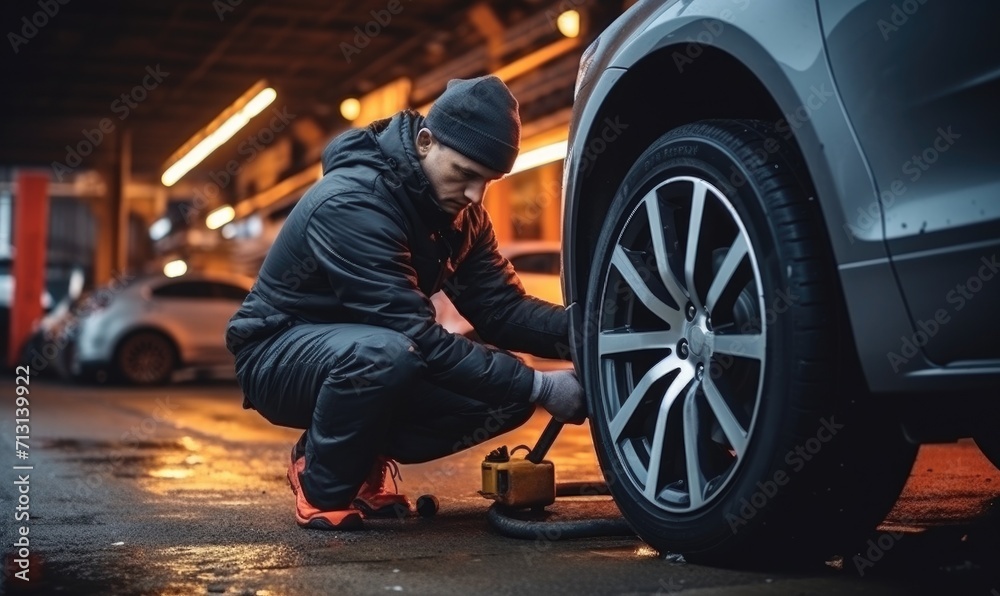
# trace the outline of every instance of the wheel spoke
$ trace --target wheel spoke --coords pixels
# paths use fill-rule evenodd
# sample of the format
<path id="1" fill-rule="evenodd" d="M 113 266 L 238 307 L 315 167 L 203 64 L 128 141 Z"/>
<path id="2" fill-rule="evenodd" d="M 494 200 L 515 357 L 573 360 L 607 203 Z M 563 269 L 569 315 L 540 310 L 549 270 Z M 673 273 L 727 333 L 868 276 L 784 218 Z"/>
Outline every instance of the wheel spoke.
<path id="1" fill-rule="evenodd" d="M 765 347 L 764 338 L 762 334 L 743 334 L 725 335 L 715 334 L 713 338 L 714 343 L 713 352 L 751 358 L 758 360 L 763 360 Z"/>
<path id="2" fill-rule="evenodd" d="M 644 492 L 648 500 L 655 500 L 659 478 L 659 470 L 662 461 L 667 420 L 669 410 L 679 394 L 690 382 L 694 376 L 693 370 L 689 367 L 682 367 L 680 372 L 670 385 L 660 403 L 654 430 L 653 442 L 650 451 L 650 457 L 646 483 Z"/>
<path id="3" fill-rule="evenodd" d="M 673 348 L 676 344 L 680 335 L 672 331 L 634 332 L 626 331 L 622 332 L 602 332 L 598 337 L 598 352 L 601 357 L 613 354 L 656 349 Z"/>
<path id="4" fill-rule="evenodd" d="M 655 257 L 660 278 L 664 286 L 679 308 L 683 308 L 687 300 L 687 295 L 669 267 L 669 261 L 663 229 L 663 225 L 656 191 L 654 188 L 645 198 L 646 207 Z"/>
<path id="5" fill-rule="evenodd" d="M 726 401 L 710 376 L 706 376 L 703 382 L 703 388 L 706 399 L 736 455 L 738 459 L 745 453 L 747 439 L 747 433 L 731 411 Z"/>
<path id="6" fill-rule="evenodd" d="M 649 369 L 638 382 L 617 413 L 614 414 L 608 427 L 613 441 L 618 442 L 621 434 L 652 385 L 662 377 L 680 368 L 682 377 L 691 366 L 682 366 L 683 361 L 672 353 Z"/>
<path id="7" fill-rule="evenodd" d="M 699 180 L 694 182 L 688 232 L 684 271 L 686 284 L 691 302 L 700 310 L 701 306 L 694 283 L 694 273 L 703 215 L 707 187 L 704 182 Z"/>
<path id="8" fill-rule="evenodd" d="M 612 259 L 612 263 L 619 271 L 627 284 L 631 289 L 636 297 L 653 313 L 669 324 L 673 328 L 677 328 L 680 324 L 682 316 L 679 310 L 674 309 L 654 295 L 625 253 L 624 249 L 619 245 L 615 249 Z"/>
<path id="9" fill-rule="evenodd" d="M 706 298 L 706 309 L 711 312 L 722 293 L 731 280 L 734 273 L 743 259 L 748 253 L 748 243 L 741 232 L 737 237 L 728 251 L 711 285 Z"/>
<path id="10" fill-rule="evenodd" d="M 699 415 L 696 397 L 698 384 L 694 383 L 685 397 L 683 412 L 684 445 L 688 487 L 691 507 L 698 507 L 704 502 L 704 494 L 705 478 L 701 467 L 698 448 L 699 438 Z"/>

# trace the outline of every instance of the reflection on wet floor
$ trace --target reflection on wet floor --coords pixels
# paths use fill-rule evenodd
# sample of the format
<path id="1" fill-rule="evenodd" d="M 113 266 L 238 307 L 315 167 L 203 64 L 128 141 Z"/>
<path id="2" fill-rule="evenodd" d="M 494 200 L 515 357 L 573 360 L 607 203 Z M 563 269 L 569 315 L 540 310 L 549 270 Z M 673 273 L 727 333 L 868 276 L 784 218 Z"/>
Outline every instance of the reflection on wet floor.
<path id="1" fill-rule="evenodd" d="M 62 411 L 84 406 L 95 411 L 95 428 L 77 428 L 68 421 L 40 424 L 50 440 L 38 445 L 61 475 L 42 492 L 54 505 L 38 526 L 40 535 L 58 536 L 59 551 L 49 551 L 48 567 L 75 579 L 113 579 L 137 593 L 182 594 L 211 592 L 269 594 L 276 586 L 318 586 L 332 573 L 345 578 L 340 591 L 371 591 L 386 574 L 385 586 L 414 586 L 415 576 L 441 578 L 430 568 L 459 569 L 489 575 L 489 562 L 507 554 L 506 563 L 545 569 L 554 574 L 567 563 L 580 574 L 609 565 L 607 573 L 645 574 L 653 591 L 672 592 L 734 577 L 733 573 L 675 564 L 636 539 L 561 542 L 505 540 L 490 530 L 483 516 L 489 503 L 478 495 L 482 457 L 498 446 L 534 445 L 549 419 L 541 411 L 520 429 L 435 462 L 403 466 L 399 489 L 413 498 L 425 493 L 436 494 L 442 505 L 437 519 L 378 520 L 368 531 L 351 535 L 299 530 L 294 524 L 292 495 L 285 480 L 288 449 L 301 431 L 270 426 L 254 411 L 243 411 L 231 394 L 209 399 L 193 391 L 169 396 L 120 392 L 85 399 L 67 393 L 64 403 L 48 402 Z M 997 499 L 1000 476 L 970 441 L 922 448 L 902 498 L 880 529 L 893 539 L 875 536 L 874 567 L 847 557 L 827 572 L 848 580 L 876 576 L 910 586 L 917 576 L 980 585 L 991 564 L 984 556 L 1000 552 Z M 546 457 L 555 463 L 558 481 L 602 481 L 588 426 L 566 426 Z M 591 502 L 561 501 L 551 509 L 555 517 L 616 516 L 618 510 L 604 497 Z M 163 403 L 156 425 L 143 430 L 141 423 L 152 419 L 158 403 Z M 394 567 L 411 574 L 406 581 L 392 578 Z"/>

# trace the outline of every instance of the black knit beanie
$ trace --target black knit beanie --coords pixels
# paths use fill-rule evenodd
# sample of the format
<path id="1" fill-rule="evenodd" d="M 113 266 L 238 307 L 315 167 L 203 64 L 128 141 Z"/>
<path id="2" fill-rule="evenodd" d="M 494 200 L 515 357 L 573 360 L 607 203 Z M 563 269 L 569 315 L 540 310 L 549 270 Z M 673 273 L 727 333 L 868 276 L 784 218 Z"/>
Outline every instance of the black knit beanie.
<path id="1" fill-rule="evenodd" d="M 424 124 L 440 142 L 482 165 L 494 170 L 506 173 L 510 172 L 519 150 L 520 134 L 520 120 L 518 112 L 518 103 L 502 80 L 492 74 L 468 80 L 454 79 L 449 82 L 445 91 L 434 103 L 427 116 Z"/>

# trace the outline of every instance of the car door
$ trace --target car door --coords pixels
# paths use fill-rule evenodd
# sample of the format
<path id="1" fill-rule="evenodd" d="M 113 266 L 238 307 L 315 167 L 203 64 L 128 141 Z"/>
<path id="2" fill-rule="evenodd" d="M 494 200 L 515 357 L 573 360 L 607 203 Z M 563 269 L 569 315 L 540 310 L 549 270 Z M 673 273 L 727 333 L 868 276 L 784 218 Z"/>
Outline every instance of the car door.
<path id="1" fill-rule="evenodd" d="M 224 333 L 226 323 L 240 305 L 234 297 L 238 290 L 245 297 L 247 291 L 216 282 L 204 280 L 183 280 L 163 284 L 152 291 L 156 314 L 164 328 L 171 329 L 187 364 L 212 364 L 225 362 L 232 358 L 224 346 Z"/>
<path id="2" fill-rule="evenodd" d="M 935 0 L 818 0 L 831 66 L 845 108 L 870 166 L 878 193 L 867 210 L 860 210 L 850 227 L 866 229 L 880 225 L 913 325 L 913 335 L 900 338 L 898 358 L 913 358 L 921 348 L 931 362 L 942 364 L 1000 359 L 1000 343 L 993 340 L 1000 332 L 1000 319 L 994 307 L 1000 300 L 1000 123 L 1000 36 L 994 31 L 1000 19 L 1000 2 L 942 2 Z"/>
<path id="3" fill-rule="evenodd" d="M 238 285 L 220 281 L 211 283 L 212 289 L 211 303 L 208 308 L 211 313 L 211 321 L 204 327 L 206 352 L 206 358 L 215 363 L 232 363 L 234 358 L 225 345 L 225 331 L 229 320 L 240 307 L 248 294 L 249 290 Z"/>

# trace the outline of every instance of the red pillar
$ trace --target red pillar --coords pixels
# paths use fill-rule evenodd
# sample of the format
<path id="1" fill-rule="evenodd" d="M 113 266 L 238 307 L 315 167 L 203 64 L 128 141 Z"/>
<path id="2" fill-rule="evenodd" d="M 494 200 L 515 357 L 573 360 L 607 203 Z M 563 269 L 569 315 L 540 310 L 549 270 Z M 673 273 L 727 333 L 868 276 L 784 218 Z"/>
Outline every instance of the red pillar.
<path id="1" fill-rule="evenodd" d="M 33 325 L 42 315 L 41 297 L 44 290 L 49 206 L 48 186 L 49 178 L 46 173 L 26 171 L 20 171 L 17 178 L 17 190 L 13 208 L 14 212 L 13 227 L 14 255 L 12 273 L 15 287 L 12 298 L 10 317 L 8 352 L 8 363 L 10 367 L 16 366 L 21 348 L 30 335 Z"/>

